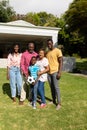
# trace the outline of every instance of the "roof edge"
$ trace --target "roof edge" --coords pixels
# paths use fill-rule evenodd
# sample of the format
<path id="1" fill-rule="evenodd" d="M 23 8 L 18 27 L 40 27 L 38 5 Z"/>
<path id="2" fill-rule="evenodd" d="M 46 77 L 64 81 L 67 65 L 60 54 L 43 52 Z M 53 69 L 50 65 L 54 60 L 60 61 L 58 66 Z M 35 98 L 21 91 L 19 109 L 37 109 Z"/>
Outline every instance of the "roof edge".
<path id="1" fill-rule="evenodd" d="M 50 27 L 40 26 L 36 26 L 32 24 L 25 21 L 21 20 L 21 24 L 22 22 L 27 23 L 26 25 L 18 24 L 19 25 L 15 24 L 10 24 L 13 22 L 3 23 L 1 21 L 0 25 L 6 26 L 17 27 L 30 28 L 44 29 L 51 30 L 60 30 L 61 28 L 54 27 Z M 20 20 L 19 21 L 20 23 Z M 15 22 L 16 22 L 16 21 L 15 20 Z M 31 25 L 32 25 L 32 26 L 31 27 Z"/>

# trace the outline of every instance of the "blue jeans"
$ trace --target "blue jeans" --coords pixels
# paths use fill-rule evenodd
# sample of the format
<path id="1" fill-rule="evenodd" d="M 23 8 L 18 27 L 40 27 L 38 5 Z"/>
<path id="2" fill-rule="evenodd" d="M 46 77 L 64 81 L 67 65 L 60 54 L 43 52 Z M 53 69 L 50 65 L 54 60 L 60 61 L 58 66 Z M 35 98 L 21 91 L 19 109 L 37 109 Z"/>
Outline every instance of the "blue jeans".
<path id="1" fill-rule="evenodd" d="M 40 82 L 36 81 L 38 82 L 34 85 L 30 85 L 30 95 L 32 96 L 30 96 L 33 101 L 32 100 L 33 104 L 36 104 L 37 99 L 37 95 L 38 83 Z"/>
<path id="2" fill-rule="evenodd" d="M 57 97 L 57 101 L 59 105 L 61 103 L 60 98 L 60 91 L 58 81 L 56 77 L 57 73 L 58 72 L 56 72 L 52 74 L 48 74 L 48 79 L 51 90 L 52 98 L 54 103 L 56 103 L 56 99 Z"/>
<path id="3" fill-rule="evenodd" d="M 46 103 L 45 98 L 45 97 L 44 84 L 44 82 L 40 81 L 38 81 L 38 92 L 41 98 L 41 103 Z"/>
<path id="4" fill-rule="evenodd" d="M 9 71 L 10 79 L 11 93 L 12 97 L 16 97 L 16 84 L 17 86 L 18 94 L 19 96 L 21 92 L 22 82 L 22 76 L 21 75 L 20 68 L 13 66 L 12 66 Z"/>

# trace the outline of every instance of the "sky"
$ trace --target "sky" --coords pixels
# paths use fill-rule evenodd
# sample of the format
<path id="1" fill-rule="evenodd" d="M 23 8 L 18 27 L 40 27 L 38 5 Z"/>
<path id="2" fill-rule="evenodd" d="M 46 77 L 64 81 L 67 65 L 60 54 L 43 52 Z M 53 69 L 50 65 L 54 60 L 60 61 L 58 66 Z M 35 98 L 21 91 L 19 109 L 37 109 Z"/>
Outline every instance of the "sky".
<path id="1" fill-rule="evenodd" d="M 69 4 L 73 2 L 73 0 L 9 0 L 10 6 L 14 7 L 12 8 L 17 12 L 15 13 L 23 14 L 27 14 L 29 12 L 37 12 L 35 13 L 39 12 L 44 11 L 48 13 L 51 13 L 59 17 L 63 14 L 64 14 L 64 12 L 68 9 L 69 5 Z"/>

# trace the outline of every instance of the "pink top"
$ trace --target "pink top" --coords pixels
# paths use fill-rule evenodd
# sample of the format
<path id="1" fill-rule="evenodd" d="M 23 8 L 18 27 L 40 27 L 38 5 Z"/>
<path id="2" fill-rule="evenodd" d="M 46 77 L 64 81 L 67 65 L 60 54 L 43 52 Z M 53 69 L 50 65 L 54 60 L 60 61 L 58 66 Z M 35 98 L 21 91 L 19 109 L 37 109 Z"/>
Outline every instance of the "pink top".
<path id="1" fill-rule="evenodd" d="M 13 66 L 20 67 L 20 62 L 22 54 L 20 53 L 17 55 L 13 54 L 9 54 L 8 56 L 7 65 L 9 68 Z"/>
<path id="2" fill-rule="evenodd" d="M 30 64 L 30 61 L 33 56 L 37 57 L 39 55 L 35 52 L 31 53 L 28 51 L 27 51 L 23 53 L 21 59 L 21 68 L 22 72 L 26 75 L 28 75 L 28 68 Z"/>

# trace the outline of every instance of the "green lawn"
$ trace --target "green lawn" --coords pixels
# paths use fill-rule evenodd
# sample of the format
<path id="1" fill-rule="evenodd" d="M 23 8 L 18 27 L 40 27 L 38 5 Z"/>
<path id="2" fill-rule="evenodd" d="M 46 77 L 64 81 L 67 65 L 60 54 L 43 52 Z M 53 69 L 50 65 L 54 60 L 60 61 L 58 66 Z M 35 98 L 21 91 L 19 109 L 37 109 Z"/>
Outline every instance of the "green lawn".
<path id="1" fill-rule="evenodd" d="M 23 106 L 19 106 L 18 102 L 18 98 L 16 104 L 13 104 L 11 99 L 10 96 L 10 90 L 9 83 L 6 79 L 6 70 L 4 69 L 0 69 L 0 130 L 87 130 L 87 78 L 85 77 L 71 75 L 70 73 L 63 73 L 62 77 L 60 81 L 60 85 L 62 104 L 62 108 L 58 111 L 56 110 L 54 105 L 50 105 L 48 100 L 46 100 L 47 102 L 47 107 L 43 109 L 40 109 L 38 103 L 38 108 L 35 110 L 28 106 L 28 101 L 26 98 L 25 105 Z M 47 98 L 51 98 L 50 93 L 50 91 L 48 83 L 46 83 L 45 86 L 46 96 Z"/>

